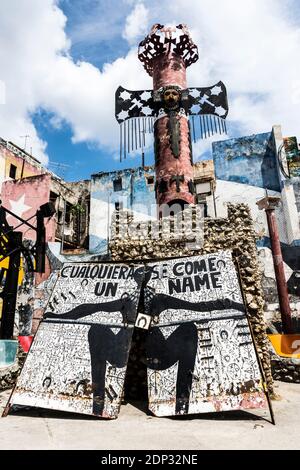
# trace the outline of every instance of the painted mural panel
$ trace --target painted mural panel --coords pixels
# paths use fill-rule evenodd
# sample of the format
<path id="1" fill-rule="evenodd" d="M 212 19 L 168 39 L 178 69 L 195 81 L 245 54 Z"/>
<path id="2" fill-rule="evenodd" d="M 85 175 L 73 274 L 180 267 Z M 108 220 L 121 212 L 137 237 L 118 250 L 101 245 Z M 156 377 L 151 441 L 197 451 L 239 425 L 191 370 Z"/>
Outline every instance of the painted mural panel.
<path id="1" fill-rule="evenodd" d="M 300 175 L 300 152 L 297 139 L 296 137 L 288 137 L 283 139 L 286 155 L 289 171 L 290 177 L 299 177 Z"/>
<path id="2" fill-rule="evenodd" d="M 63 266 L 47 306 L 44 319 L 39 328 L 18 381 L 12 400 L 12 404 L 27 405 L 99 416 L 107 418 L 115 418 L 118 414 L 133 330 L 136 318 L 141 285 L 144 270 L 143 266 L 133 266 L 117 264 L 81 263 L 68 263 Z"/>
<path id="3" fill-rule="evenodd" d="M 216 178 L 222 180 L 235 182 L 272 190 L 276 191 L 280 191 L 280 181 L 277 166 L 277 154 L 272 133 L 265 133 L 215 142 L 212 145 L 215 168 Z"/>
<path id="4" fill-rule="evenodd" d="M 226 251 L 210 255 L 178 259 L 147 265 L 145 280 L 145 313 L 153 319 L 152 327 L 149 332 L 146 346 L 147 352 L 149 408 L 156 416 L 163 416 L 266 407 L 267 405 L 258 363 L 250 332 L 237 276 L 230 251 Z"/>

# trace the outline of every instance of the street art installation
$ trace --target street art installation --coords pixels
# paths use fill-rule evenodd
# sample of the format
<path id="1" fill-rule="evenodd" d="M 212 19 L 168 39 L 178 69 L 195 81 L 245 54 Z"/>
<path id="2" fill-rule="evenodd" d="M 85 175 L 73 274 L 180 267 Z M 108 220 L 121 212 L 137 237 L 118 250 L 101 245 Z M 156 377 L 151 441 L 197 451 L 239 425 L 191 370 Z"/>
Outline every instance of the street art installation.
<path id="1" fill-rule="evenodd" d="M 140 265 L 81 263 L 64 265 L 48 304 L 45 317 L 39 328 L 12 397 L 11 404 L 27 405 L 94 415 L 107 418 L 118 417 L 134 325 L 148 330 L 146 342 L 148 377 L 149 409 L 157 416 L 165 416 L 266 407 L 267 403 L 262 377 L 250 331 L 238 279 L 230 251 L 208 255 L 174 259 Z M 139 302 L 141 291 L 143 302 Z"/>
<path id="2" fill-rule="evenodd" d="M 129 91 L 120 86 L 116 92 L 115 116 L 120 126 L 120 159 L 128 153 L 136 149 L 145 147 L 145 134 L 154 132 L 154 144 L 156 179 L 156 196 L 158 204 L 185 203 L 189 204 L 195 202 L 195 191 L 193 183 L 192 150 L 191 135 L 194 141 L 207 138 L 217 133 L 226 133 L 225 119 L 228 113 L 227 93 L 224 85 L 221 81 L 211 87 L 201 88 L 188 88 L 186 78 L 186 68 L 198 60 L 198 50 L 191 38 L 186 25 L 181 24 L 175 27 L 167 27 L 156 23 L 152 28 L 150 34 L 140 43 L 138 56 L 148 74 L 153 77 L 153 90 Z"/>
<path id="3" fill-rule="evenodd" d="M 157 416 L 199 413 L 263 407 L 267 405 L 261 374 L 250 332 L 238 279 L 230 252 L 221 252 L 211 255 L 182 258 L 147 265 L 145 269 L 150 269 L 153 273 L 145 287 L 145 313 L 153 317 L 154 321 L 147 339 L 149 408 Z M 158 269 L 162 272 L 163 276 L 157 277 Z"/>
<path id="4" fill-rule="evenodd" d="M 110 418 L 116 417 L 119 409 L 131 339 L 134 327 L 144 267 L 135 266 L 95 264 L 64 264 L 48 303 L 44 319 L 39 328 L 19 379 L 13 396 L 12 403 L 27 405 L 94 415 Z"/>
<path id="5" fill-rule="evenodd" d="M 297 137 L 288 137 L 283 139 L 284 143 L 284 147 L 289 171 L 289 176 L 292 177 L 299 177 L 300 175 L 300 151 L 297 139 Z"/>

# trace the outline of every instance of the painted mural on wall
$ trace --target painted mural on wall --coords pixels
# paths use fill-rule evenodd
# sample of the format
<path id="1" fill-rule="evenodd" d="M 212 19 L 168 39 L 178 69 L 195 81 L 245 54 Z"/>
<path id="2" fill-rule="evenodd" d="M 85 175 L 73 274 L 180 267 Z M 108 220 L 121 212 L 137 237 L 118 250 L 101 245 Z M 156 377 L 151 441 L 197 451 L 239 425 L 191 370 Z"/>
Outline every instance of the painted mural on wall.
<path id="1" fill-rule="evenodd" d="M 210 255 L 171 260 L 147 265 L 148 279 L 146 273 L 145 302 L 145 313 L 153 318 L 153 325 L 149 332 L 146 345 L 147 352 L 149 408 L 157 416 L 199 413 L 265 407 L 266 403 L 261 376 L 250 332 L 237 276 L 230 251 Z"/>
<path id="2" fill-rule="evenodd" d="M 276 191 L 280 191 L 280 181 L 277 166 L 277 154 L 272 132 L 242 137 L 213 143 L 212 145 L 216 176 L 217 179 L 246 184 L 263 188 L 267 188 Z"/>
<path id="3" fill-rule="evenodd" d="M 288 137 L 283 139 L 284 146 L 290 177 L 300 177 L 300 152 L 297 139 L 296 137 Z"/>
<path id="4" fill-rule="evenodd" d="M 38 176 L 9 181 L 2 184 L 2 188 L 1 197 L 3 206 L 10 210 L 18 216 L 26 220 L 30 218 L 31 223 L 35 223 L 35 216 L 37 211 L 41 205 L 49 202 L 51 175 L 47 174 L 43 174 Z M 54 218 L 48 218 L 46 225 L 47 242 L 48 240 L 55 241 L 55 223 Z M 24 238 L 31 240 L 35 240 L 36 236 L 36 232 L 23 225 L 18 228 L 19 231 L 23 232 Z M 20 221 L 11 215 L 7 215 L 8 224 L 15 226 L 19 225 Z"/>
<path id="5" fill-rule="evenodd" d="M 110 229 L 113 212 L 118 208 L 128 209 L 132 211 L 136 220 L 146 220 L 152 217 L 157 218 L 156 209 L 154 171 L 152 167 L 126 169 L 118 172 L 102 173 L 92 175 L 91 186 L 91 203 L 89 233 L 89 251 L 94 254 L 106 254 L 108 249 L 108 236 Z"/>
<path id="6" fill-rule="evenodd" d="M 44 319 L 39 328 L 29 353 L 12 398 L 12 404 L 27 405 L 99 416 L 107 418 L 115 418 L 118 414 L 133 330 L 135 322 L 144 268 L 140 266 L 102 264 L 72 263 L 63 266 L 49 301 Z"/>

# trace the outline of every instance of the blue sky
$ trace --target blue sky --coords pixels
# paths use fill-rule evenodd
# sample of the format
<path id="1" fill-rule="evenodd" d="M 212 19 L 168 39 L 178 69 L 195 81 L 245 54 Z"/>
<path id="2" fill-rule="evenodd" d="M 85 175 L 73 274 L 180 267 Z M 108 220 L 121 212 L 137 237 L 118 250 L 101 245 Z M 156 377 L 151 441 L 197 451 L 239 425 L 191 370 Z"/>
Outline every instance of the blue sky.
<path id="1" fill-rule="evenodd" d="M 121 56 L 125 56 L 130 48 L 129 44 L 122 36 L 124 25 L 124 19 L 131 10 L 130 4 L 124 4 L 118 0 L 106 0 L 100 2 L 96 0 L 62 0 L 59 5 L 67 18 L 66 31 L 72 42 L 70 52 L 74 61 L 86 61 L 101 69 L 105 63 L 112 62 Z M 49 169 L 67 180 L 73 181 L 81 179 L 89 179 L 92 173 L 116 170 L 130 166 L 138 166 L 141 161 L 141 157 L 132 158 L 121 163 L 116 159 L 112 159 L 111 153 L 104 150 L 91 142 L 72 143 L 72 128 L 66 121 L 59 130 L 48 124 L 52 114 L 41 110 L 33 115 L 33 120 L 38 133 L 47 144 L 47 153 L 49 157 Z M 148 151 L 146 155 L 146 164 L 153 164 L 153 151 Z M 102 28 L 108 30 L 106 34 Z"/>
<path id="2" fill-rule="evenodd" d="M 114 116 L 114 92 L 120 84 L 129 89 L 150 89 L 152 82 L 137 58 L 137 45 L 155 22 L 177 24 L 181 22 L 188 24 L 193 38 L 199 49 L 200 60 L 188 69 L 188 82 L 190 86 L 210 86 L 222 79 L 227 86 L 230 108 L 228 123 L 229 137 L 270 131 L 273 124 L 281 124 L 284 135 L 299 135 L 300 75 L 300 63 L 298 59 L 300 47 L 300 2 L 296 0 L 182 0 L 27 0 L 1 0 L 0 15 L 1 66 L 0 79 L 0 121 L 1 137 L 23 146 L 25 141 L 21 136 L 28 135 L 27 150 L 31 148 L 34 155 L 67 180 L 89 178 L 92 173 L 139 165 L 141 156 L 131 157 L 121 164 L 118 160 L 119 131 Z M 211 142 L 198 141 L 194 147 L 195 160 L 209 157 Z M 150 141 L 145 163 L 153 163 L 152 146 Z"/>

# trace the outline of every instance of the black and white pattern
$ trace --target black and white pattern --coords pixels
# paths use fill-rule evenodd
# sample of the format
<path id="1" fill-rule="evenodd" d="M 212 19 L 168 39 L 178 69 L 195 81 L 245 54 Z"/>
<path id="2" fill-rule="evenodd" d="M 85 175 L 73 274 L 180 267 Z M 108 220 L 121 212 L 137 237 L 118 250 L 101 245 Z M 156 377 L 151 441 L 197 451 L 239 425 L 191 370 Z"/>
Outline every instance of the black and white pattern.
<path id="1" fill-rule="evenodd" d="M 85 263 L 68 264 L 63 266 L 49 301 L 44 319 L 39 328 L 18 381 L 11 403 L 88 414 L 114 419 L 118 414 L 133 330 L 137 314 L 137 308 L 144 268 L 137 266 Z"/>
<path id="2" fill-rule="evenodd" d="M 230 252 L 220 252 L 215 254 L 178 259 L 147 265 L 150 276 L 145 288 L 145 312 L 154 319 L 147 340 L 149 409 L 157 416 L 162 416 L 265 407 L 266 403 L 261 376 L 244 307 L 238 279 Z"/>
<path id="3" fill-rule="evenodd" d="M 227 133 L 226 124 L 225 120 L 228 114 L 229 109 L 228 104 L 226 87 L 222 81 L 221 81 L 211 87 L 203 88 L 188 88 L 188 107 L 187 112 L 191 117 L 190 119 L 192 136 L 194 141 L 207 138 L 217 134 Z M 198 115 L 198 120 L 193 117 Z"/>
<path id="4" fill-rule="evenodd" d="M 118 122 L 121 123 L 128 119 L 132 118 L 143 117 L 147 117 L 154 116 L 154 111 L 153 94 L 152 90 L 130 91 L 120 86 L 116 91 L 115 100 L 115 115 Z"/>
<path id="5" fill-rule="evenodd" d="M 167 54 L 171 52 L 178 56 L 182 56 L 186 68 L 198 60 L 198 48 L 194 43 L 185 24 L 180 24 L 176 26 L 168 26 L 156 24 L 152 27 L 150 34 L 139 44 L 138 57 L 144 66 L 149 75 L 152 76 L 153 70 L 153 59 L 162 54 Z"/>
<path id="6" fill-rule="evenodd" d="M 11 400 L 11 404 L 27 405 L 94 415 L 114 419 L 118 414 L 133 331 L 136 321 L 141 288 L 144 288 L 144 308 L 139 317 L 139 326 L 145 328 L 149 318 L 151 322 L 146 341 L 148 373 L 149 409 L 158 416 L 265 407 L 266 403 L 262 380 L 244 306 L 238 279 L 230 252 L 226 251 L 208 255 L 174 259 L 141 265 L 94 263 L 68 263 L 63 266 L 47 307 L 45 317 L 38 330 Z"/>
<path id="7" fill-rule="evenodd" d="M 116 91 L 115 106 L 115 116 L 120 126 L 120 159 L 125 158 L 127 154 L 135 150 L 145 147 L 145 133 L 153 133 L 155 120 L 168 116 L 168 110 L 164 107 L 163 98 L 159 98 L 163 90 L 156 90 L 154 101 L 153 90 L 129 91 L 120 86 Z M 203 88 L 191 88 L 180 91 L 182 99 L 179 107 L 177 111 L 178 115 L 189 118 L 191 134 L 193 140 L 209 138 L 215 134 L 222 134 L 227 132 L 225 119 L 226 119 L 228 112 L 227 92 L 224 84 L 220 81 L 214 86 Z M 197 120 L 193 116 L 198 116 Z"/>

